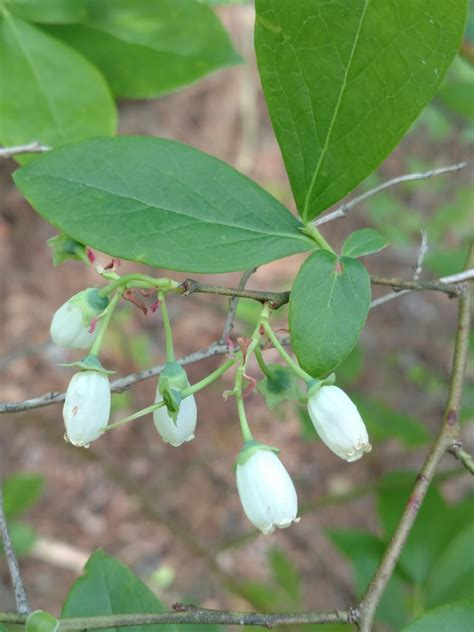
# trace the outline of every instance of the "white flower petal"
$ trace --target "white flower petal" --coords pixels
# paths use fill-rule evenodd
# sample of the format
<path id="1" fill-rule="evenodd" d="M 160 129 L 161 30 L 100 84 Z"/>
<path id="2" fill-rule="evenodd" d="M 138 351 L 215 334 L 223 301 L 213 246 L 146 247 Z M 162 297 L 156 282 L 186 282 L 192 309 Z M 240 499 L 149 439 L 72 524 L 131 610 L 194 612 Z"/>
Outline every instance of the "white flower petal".
<path id="1" fill-rule="evenodd" d="M 349 462 L 355 461 L 362 457 L 364 453 L 370 451 L 371 447 L 366 428 L 357 408 L 343 390 L 333 385 L 322 386 L 308 401 L 308 412 L 318 434 L 323 442 L 339 457 Z"/>
<path id="2" fill-rule="evenodd" d="M 50 328 L 50 333 L 52 340 L 56 345 L 69 348 L 80 349 L 89 349 L 96 337 L 97 331 L 90 333 L 89 328 L 84 326 L 82 310 L 79 306 L 68 301 L 57 310 L 53 317 Z"/>
<path id="3" fill-rule="evenodd" d="M 175 423 L 169 414 L 167 408 L 164 406 L 154 411 L 153 416 L 154 423 L 156 428 L 165 442 L 175 447 L 179 446 L 183 443 L 193 439 L 197 421 L 197 409 L 194 396 L 190 395 L 181 401 L 176 423 Z M 155 403 L 159 403 L 164 400 L 158 390 Z"/>
<path id="4" fill-rule="evenodd" d="M 111 400 L 109 380 L 106 374 L 90 370 L 76 373 L 71 380 L 66 395 L 63 412 L 67 436 L 70 442 L 77 446 L 86 446 L 100 436 L 109 420 Z"/>
<path id="5" fill-rule="evenodd" d="M 272 533 L 276 527 L 285 528 L 297 519 L 297 495 L 292 481 L 288 473 L 275 453 L 269 450 L 262 449 L 256 451 L 242 464 L 238 464 L 236 468 L 237 487 L 244 511 L 251 522 L 265 534 Z"/>

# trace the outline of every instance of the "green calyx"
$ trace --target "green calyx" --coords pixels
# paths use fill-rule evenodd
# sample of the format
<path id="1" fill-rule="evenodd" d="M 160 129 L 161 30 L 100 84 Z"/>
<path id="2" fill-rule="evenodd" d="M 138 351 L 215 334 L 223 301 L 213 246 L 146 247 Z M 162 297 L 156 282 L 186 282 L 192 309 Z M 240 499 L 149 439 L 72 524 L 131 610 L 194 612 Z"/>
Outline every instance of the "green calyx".
<path id="1" fill-rule="evenodd" d="M 290 367 L 285 367 L 278 364 L 270 364 L 266 366 L 267 375 L 257 383 L 257 391 L 265 398 L 267 405 L 271 408 L 275 407 L 281 402 L 285 400 L 300 400 L 302 395 L 298 382 L 298 377 Z"/>
<path id="2" fill-rule="evenodd" d="M 85 327 L 89 327 L 92 321 L 100 316 L 108 306 L 109 302 L 108 297 L 100 295 L 100 291 L 96 288 L 88 288 L 72 296 L 68 302 L 80 308 L 82 313 L 82 319 Z"/>
<path id="3" fill-rule="evenodd" d="M 80 369 L 80 370 L 87 371 L 91 370 L 108 375 L 116 374 L 116 371 L 106 370 L 102 365 L 100 361 L 97 357 L 92 355 L 89 355 L 78 361 L 70 363 L 62 363 L 57 366 L 76 367 Z"/>
<path id="4" fill-rule="evenodd" d="M 53 266 L 57 266 L 68 260 L 80 260 L 88 264 L 89 262 L 87 257 L 85 245 L 74 240 L 64 233 L 59 233 L 59 234 L 49 239 L 47 243 L 52 252 L 53 262 Z"/>
<path id="5" fill-rule="evenodd" d="M 323 386 L 332 385 L 336 382 L 336 377 L 335 373 L 331 373 L 328 377 L 322 380 L 314 379 L 309 382 L 307 386 L 307 390 L 306 397 L 308 399 L 320 390 Z"/>
<path id="6" fill-rule="evenodd" d="M 160 374 L 158 385 L 158 389 L 162 397 L 171 418 L 176 423 L 177 417 L 182 399 L 182 391 L 189 387 L 189 381 L 186 372 L 179 363 L 175 362 L 168 362 Z"/>
<path id="7" fill-rule="evenodd" d="M 273 452 L 277 455 L 280 451 L 278 448 L 261 443 L 255 440 L 249 440 L 245 441 L 237 457 L 235 467 L 239 465 L 243 465 L 252 455 L 260 450 L 264 450 Z"/>

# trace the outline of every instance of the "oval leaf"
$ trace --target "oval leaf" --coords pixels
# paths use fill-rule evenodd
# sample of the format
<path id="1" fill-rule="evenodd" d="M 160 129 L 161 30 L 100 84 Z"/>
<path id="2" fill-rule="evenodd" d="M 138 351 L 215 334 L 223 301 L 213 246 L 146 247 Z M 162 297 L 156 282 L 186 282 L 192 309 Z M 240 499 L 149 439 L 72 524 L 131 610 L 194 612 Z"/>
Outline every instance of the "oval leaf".
<path id="1" fill-rule="evenodd" d="M 345 2 L 322 0 L 299 0 L 295 2 L 280 2 L 276 0 L 256 0 L 255 44 L 260 75 L 271 119 L 282 153 L 300 215 L 307 222 L 349 192 L 375 169 L 395 147 L 424 107 L 434 95 L 459 47 L 465 21 L 467 1 L 434 2 L 430 0 L 352 0 Z"/>
<path id="2" fill-rule="evenodd" d="M 167 93 L 191 83 L 217 69 L 239 63 L 241 59 L 234 50 L 228 35 L 211 9 L 198 3 L 187 0 L 162 0 L 155 2 L 142 0 L 87 0 L 89 16 L 82 24 L 51 28 L 51 33 L 63 39 L 91 60 L 106 76 L 115 95 L 122 97 L 145 98 Z"/>
<path id="3" fill-rule="evenodd" d="M 43 154 L 15 174 L 15 181 L 27 199 L 42 216 L 74 240 L 114 256 L 168 269 L 190 272 L 214 273 L 247 269 L 281 257 L 314 248 L 314 242 L 300 231 L 301 225 L 285 207 L 251 180 L 223 162 L 179 142 L 163 139 L 139 137 L 119 137 L 110 139 L 94 139 Z"/>
<path id="4" fill-rule="evenodd" d="M 370 280 L 366 269 L 359 261 L 346 257 L 340 257 L 321 249 L 309 257 L 298 272 L 290 295 L 289 322 L 291 342 L 299 362 L 303 369 L 313 376 L 319 378 L 334 370 L 348 355 L 357 342 L 360 332 L 366 320 L 370 304 Z"/>
<path id="5" fill-rule="evenodd" d="M 92 136 L 113 134 L 116 126 L 116 112 L 114 103 L 108 87 L 100 73 L 81 55 L 28 23 L 7 14 L 0 17 L 0 142 L 6 145 L 15 145 L 35 140 L 46 145 L 58 145 Z"/>
<path id="6" fill-rule="evenodd" d="M 138 579 L 126 566 L 116 559 L 99 550 L 90 557 L 85 566 L 83 575 L 74 583 L 69 592 L 62 610 L 61 618 L 94 616 L 120 614 L 157 613 L 165 612 L 165 609 L 160 601 L 143 582 Z M 154 625 L 132 626 L 128 627 L 129 632 L 176 632 L 176 626 L 169 624 L 167 625 Z M 122 628 L 110 628 L 111 632 L 117 632 Z"/>
<path id="7" fill-rule="evenodd" d="M 354 257 L 354 258 L 374 253 L 383 249 L 389 244 L 388 240 L 377 231 L 369 228 L 364 228 L 355 231 L 348 236 L 344 243 L 342 250 L 342 255 L 347 256 Z"/>

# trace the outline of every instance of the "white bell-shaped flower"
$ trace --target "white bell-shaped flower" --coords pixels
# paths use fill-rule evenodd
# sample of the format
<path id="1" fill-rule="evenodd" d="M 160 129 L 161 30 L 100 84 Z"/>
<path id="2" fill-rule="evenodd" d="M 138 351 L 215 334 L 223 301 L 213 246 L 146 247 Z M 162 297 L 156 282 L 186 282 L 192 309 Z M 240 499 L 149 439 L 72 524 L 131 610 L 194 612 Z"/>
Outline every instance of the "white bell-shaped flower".
<path id="1" fill-rule="evenodd" d="M 92 326 L 92 321 L 104 310 L 108 303 L 107 297 L 101 297 L 98 290 L 94 288 L 89 288 L 78 293 L 72 297 L 56 311 L 53 317 L 50 328 L 50 334 L 53 342 L 59 346 L 76 349 L 86 349 L 90 348 L 95 339 L 98 330 Z"/>
<path id="2" fill-rule="evenodd" d="M 77 305 L 67 302 L 54 313 L 50 328 L 50 332 L 52 340 L 58 346 L 76 349 L 87 349 L 91 347 L 96 337 L 97 329 L 91 333 L 90 327 L 84 327 L 82 312 L 81 308 Z"/>
<path id="3" fill-rule="evenodd" d="M 190 441 L 195 437 L 194 432 L 196 427 L 197 417 L 197 409 L 194 396 L 190 395 L 181 401 L 177 415 L 176 421 L 173 420 L 165 406 L 157 409 L 153 412 L 153 420 L 156 428 L 164 441 L 175 447 L 179 446 L 185 442 Z M 159 403 L 164 400 L 158 389 L 154 403 Z"/>
<path id="4" fill-rule="evenodd" d="M 297 513 L 298 509 L 296 489 L 288 473 L 275 452 L 265 446 L 249 450 L 250 457 L 245 458 L 245 445 L 236 465 L 236 472 L 237 486 L 240 498 L 245 514 L 252 523 L 265 534 L 272 533 L 276 527 L 285 528 L 298 521 Z"/>
<path id="5" fill-rule="evenodd" d="M 108 423 L 110 414 L 111 400 L 109 378 L 105 373 L 92 370 L 87 370 L 76 373 L 71 380 L 66 395 L 63 411 L 67 437 L 73 445 L 87 447 L 89 443 L 101 436 L 104 428 Z"/>
<path id="6" fill-rule="evenodd" d="M 325 385 L 308 398 L 308 412 L 314 426 L 322 441 L 339 457 L 349 462 L 355 461 L 361 458 L 365 452 L 369 452 L 371 448 L 367 430 L 356 406 L 342 389 L 332 385 Z"/>

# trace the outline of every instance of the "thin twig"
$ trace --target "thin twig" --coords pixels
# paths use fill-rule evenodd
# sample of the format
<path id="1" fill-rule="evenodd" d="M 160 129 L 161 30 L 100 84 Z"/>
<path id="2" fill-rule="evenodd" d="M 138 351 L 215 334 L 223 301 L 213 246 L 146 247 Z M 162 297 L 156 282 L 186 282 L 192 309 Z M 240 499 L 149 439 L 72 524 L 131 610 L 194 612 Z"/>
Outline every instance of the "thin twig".
<path id="1" fill-rule="evenodd" d="M 333 220 L 344 217 L 356 206 L 365 200 L 388 188 L 405 182 L 422 180 L 447 173 L 456 172 L 465 168 L 467 162 L 462 162 L 445 167 L 442 167 L 422 173 L 407 174 L 389 180 L 341 205 L 335 210 L 315 220 L 314 224 L 318 226 Z"/>
<path id="2" fill-rule="evenodd" d="M 177 289 L 181 294 L 187 296 L 194 293 L 202 293 L 251 299 L 263 303 L 270 303 L 275 310 L 288 303 L 290 298 L 290 291 L 276 292 L 236 288 L 204 283 L 188 278 Z M 432 281 L 421 281 L 398 278 L 386 278 L 373 275 L 370 278 L 372 284 L 389 286 L 401 290 L 422 291 L 429 290 L 442 292 L 452 296 L 458 296 L 462 291 L 462 287 L 456 284 L 459 280 L 451 283 L 447 281 L 448 277 Z M 456 275 L 456 279 L 464 280 L 474 278 L 474 269 Z"/>
<path id="3" fill-rule="evenodd" d="M 225 325 L 223 330 L 222 341 L 225 342 L 227 337 L 229 336 L 234 326 L 234 322 L 237 308 L 238 307 L 239 297 L 234 295 L 229 301 L 229 307 Z M 244 289 L 246 284 L 251 276 L 257 269 L 251 269 L 244 272 L 239 282 L 238 289 Z"/>
<path id="4" fill-rule="evenodd" d="M 474 460 L 472 456 L 467 452 L 463 449 L 463 445 L 461 441 L 456 441 L 449 447 L 448 451 L 474 476 Z"/>
<path id="5" fill-rule="evenodd" d="M 32 143 L 22 145 L 7 147 L 0 147 L 0 158 L 11 158 L 15 156 L 15 155 L 31 153 L 42 153 L 50 150 L 52 147 L 42 145 L 36 141 L 30 142 Z"/>
<path id="6" fill-rule="evenodd" d="M 172 623 L 179 624 L 187 623 L 200 624 L 243 625 L 257 625 L 269 628 L 283 625 L 338 623 L 350 623 L 350 613 L 345 610 L 337 610 L 329 612 L 285 613 L 268 613 L 225 611 L 197 607 L 193 605 L 175 604 L 174 611 L 162 613 L 144 614 L 112 615 L 82 618 L 61 619 L 59 628 L 59 632 L 70 632 L 84 630 L 104 629 L 117 627 Z"/>
<path id="7" fill-rule="evenodd" d="M 445 288 L 454 284 L 459 284 L 474 278 L 474 269 L 470 269 L 456 274 L 442 277 L 435 282 L 439 284 L 444 284 Z M 388 293 L 376 299 L 371 302 L 371 309 L 377 307 L 390 301 L 398 298 L 412 291 L 412 289 L 405 289 Z M 457 287 L 462 290 L 461 286 Z"/>
<path id="8" fill-rule="evenodd" d="M 61 403 L 65 398 L 65 392 L 51 392 L 38 397 L 15 403 L 0 403 L 0 413 L 19 412 L 43 407 L 52 404 Z M 131 386 L 136 383 L 159 375 L 165 366 L 160 364 L 145 370 L 139 371 L 113 381 L 110 383 L 111 392 L 118 393 L 125 391 Z M 223 354 L 228 352 L 229 348 L 226 344 L 214 342 L 207 347 L 199 351 L 187 355 L 177 360 L 183 366 L 197 362 L 207 358 Z"/>
<path id="9" fill-rule="evenodd" d="M 376 277 L 374 282 L 402 287 L 406 282 L 411 289 L 401 290 L 375 300 L 371 304 L 371 309 L 413 290 L 432 290 L 444 292 L 450 295 L 456 295 L 462 291 L 462 286 L 456 286 L 452 284 L 474 278 L 474 268 L 464 272 L 424 284 L 420 282 L 406 281 L 402 279 L 384 279 Z M 202 284 L 192 280 L 186 280 L 182 285 L 183 294 L 199 292 L 251 298 L 262 303 L 269 301 L 280 306 L 288 302 L 290 293 L 286 292 L 277 293 L 231 288 Z M 38 397 L 17 402 L 0 402 L 0 414 L 21 412 L 63 402 L 65 398 L 65 392 L 50 392 Z M 159 375 L 164 365 L 157 365 L 148 369 L 137 372 L 111 382 L 111 392 L 119 393 L 129 388 L 136 383 Z M 190 364 L 213 356 L 222 355 L 229 352 L 229 346 L 225 341 L 211 343 L 208 347 L 188 355 L 178 360 L 182 365 Z M 288 338 L 282 344 L 289 344 Z"/>
<path id="10" fill-rule="evenodd" d="M 16 607 L 19 614 L 24 615 L 28 615 L 31 611 L 28 599 L 21 576 L 19 566 L 9 533 L 4 509 L 2 485 L 0 481 L 0 536 L 2 541 L 5 554 L 15 595 Z"/>
<path id="11" fill-rule="evenodd" d="M 447 403 L 440 431 L 423 465 L 401 518 L 381 561 L 359 605 L 359 632 L 370 632 L 377 607 L 394 570 L 426 494 L 433 479 L 440 460 L 459 440 L 459 430 L 458 417 L 461 400 L 462 390 L 468 351 L 470 328 L 471 288 L 469 284 L 459 301 L 459 312 L 450 384 Z M 474 262 L 474 248 L 471 246 L 466 267 L 471 267 Z"/>

